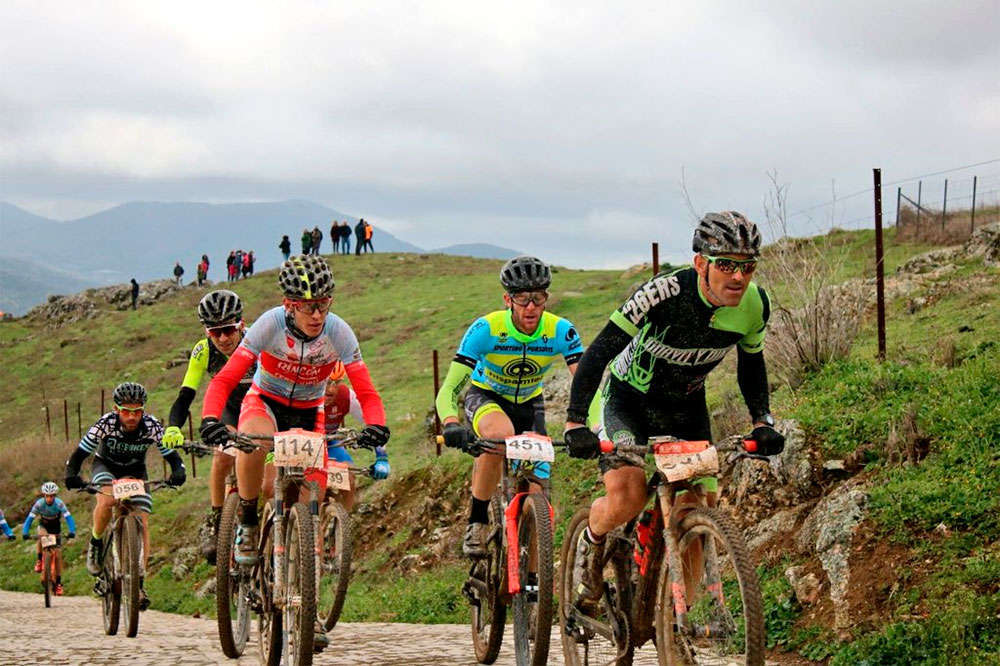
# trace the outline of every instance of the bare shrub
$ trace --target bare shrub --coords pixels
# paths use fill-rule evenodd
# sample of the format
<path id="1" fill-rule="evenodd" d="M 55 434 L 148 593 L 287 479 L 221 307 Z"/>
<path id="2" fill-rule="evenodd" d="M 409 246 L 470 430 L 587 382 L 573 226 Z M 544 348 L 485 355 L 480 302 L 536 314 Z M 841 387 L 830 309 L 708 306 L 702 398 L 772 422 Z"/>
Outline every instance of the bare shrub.
<path id="1" fill-rule="evenodd" d="M 761 268 L 762 283 L 780 285 L 780 289 L 771 290 L 771 316 L 766 350 L 769 369 L 776 379 L 793 387 L 798 386 L 808 373 L 818 370 L 831 360 L 846 357 L 859 330 L 866 303 L 864 282 L 856 279 L 839 285 L 832 284 L 833 276 L 837 274 L 843 260 L 842 256 L 820 246 L 815 238 L 791 238 L 787 237 L 786 202 L 788 187 L 779 183 L 776 172 L 768 174 L 773 187 L 764 203 L 770 232 L 780 239 L 767 249 Z"/>
<path id="2" fill-rule="evenodd" d="M 967 241 L 973 233 L 970 209 L 959 209 L 947 213 L 942 226 L 941 211 L 927 208 L 922 206 L 919 216 L 916 207 L 904 204 L 900 209 L 896 235 L 897 241 L 917 241 L 936 245 L 949 246 Z M 977 229 L 1000 219 L 1000 206 L 983 207 L 976 205 L 975 225 Z"/>

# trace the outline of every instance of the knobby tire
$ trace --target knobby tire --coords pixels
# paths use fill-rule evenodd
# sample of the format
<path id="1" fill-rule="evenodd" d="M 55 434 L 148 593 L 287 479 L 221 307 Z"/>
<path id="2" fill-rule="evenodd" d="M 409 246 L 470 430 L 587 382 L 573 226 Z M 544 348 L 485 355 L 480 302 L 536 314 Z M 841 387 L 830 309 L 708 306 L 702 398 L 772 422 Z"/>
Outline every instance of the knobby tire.
<path id="1" fill-rule="evenodd" d="M 350 580 L 353 551 L 353 523 L 348 513 L 339 502 L 331 501 L 324 507 L 322 520 L 320 524 L 322 539 L 323 556 L 321 560 L 321 592 L 328 588 L 332 593 L 333 597 L 325 617 L 320 615 L 320 620 L 327 632 L 334 628 L 341 614 Z"/>
<path id="2" fill-rule="evenodd" d="M 478 570 L 486 572 L 485 581 L 488 591 L 485 599 L 481 598 L 479 609 L 474 604 L 470 609 L 470 619 L 474 649 L 478 662 L 485 664 L 491 664 L 497 659 L 503 639 L 507 608 L 502 598 L 506 591 L 501 588 L 507 583 L 504 571 L 506 564 L 506 555 L 503 545 L 502 531 L 504 527 L 502 505 L 499 493 L 490 498 L 488 532 L 491 538 L 486 545 L 486 557 L 477 564 Z"/>
<path id="3" fill-rule="evenodd" d="M 135 637 L 138 631 L 139 621 L 140 578 L 141 524 L 137 517 L 130 515 L 123 518 L 124 528 L 121 544 L 123 584 L 124 610 L 127 637 Z"/>
<path id="4" fill-rule="evenodd" d="M 43 572 L 42 579 L 44 591 L 44 604 L 46 608 L 51 607 L 51 583 L 52 581 L 50 568 L 51 568 L 52 555 L 50 549 L 42 549 L 42 570 Z"/>
<path id="5" fill-rule="evenodd" d="M 312 517 L 306 504 L 299 501 L 290 508 L 285 524 L 286 564 L 286 600 L 295 595 L 301 600 L 297 611 L 286 601 L 283 620 L 287 635 L 286 644 L 290 666 L 311 666 L 313 660 L 314 636 L 316 617 L 316 599 L 315 542 Z"/>
<path id="6" fill-rule="evenodd" d="M 518 523 L 519 558 L 519 576 L 522 586 L 526 584 L 533 550 L 536 562 L 538 587 L 537 600 L 534 604 L 529 603 L 523 591 L 513 598 L 515 645 L 515 655 L 518 666 L 544 666 L 547 662 L 551 634 L 553 597 L 552 528 L 548 504 L 542 494 L 532 493 L 524 498 Z"/>
<path id="7" fill-rule="evenodd" d="M 217 539 L 216 576 L 216 592 L 217 620 L 220 642 L 224 654 L 229 658 L 236 659 L 244 653 L 249 634 L 250 624 L 250 612 L 247 601 L 249 582 L 249 574 L 241 570 L 234 560 L 234 540 L 239 504 L 238 494 L 234 492 L 227 495 L 222 511 Z"/>
<path id="8" fill-rule="evenodd" d="M 106 588 L 105 592 L 102 598 L 102 612 L 104 628 L 106 635 L 115 635 L 118 630 L 121 611 L 121 581 L 117 574 L 115 563 L 116 558 L 114 550 L 118 549 L 119 539 L 109 535 L 102 542 L 102 571 L 100 575 Z M 113 534 L 117 530 L 113 528 L 109 531 Z"/>

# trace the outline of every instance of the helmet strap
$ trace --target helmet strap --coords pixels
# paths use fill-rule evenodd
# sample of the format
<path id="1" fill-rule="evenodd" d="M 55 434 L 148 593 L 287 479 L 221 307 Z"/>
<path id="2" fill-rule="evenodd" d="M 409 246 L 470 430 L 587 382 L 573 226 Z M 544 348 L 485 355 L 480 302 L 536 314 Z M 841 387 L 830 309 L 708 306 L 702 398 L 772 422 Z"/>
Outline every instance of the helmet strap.
<path id="1" fill-rule="evenodd" d="M 294 319 L 294 314 L 286 310 L 285 319 L 287 328 L 292 334 L 296 338 L 306 342 L 309 342 L 319 337 L 319 335 L 315 336 L 309 336 L 296 325 Z"/>

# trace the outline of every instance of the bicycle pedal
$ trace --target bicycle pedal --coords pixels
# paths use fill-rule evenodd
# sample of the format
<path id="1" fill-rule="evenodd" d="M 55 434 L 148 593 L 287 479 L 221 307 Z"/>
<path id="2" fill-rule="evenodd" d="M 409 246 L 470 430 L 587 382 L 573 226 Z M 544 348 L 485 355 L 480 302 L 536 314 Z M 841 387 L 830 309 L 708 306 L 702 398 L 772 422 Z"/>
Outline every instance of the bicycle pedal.
<path id="1" fill-rule="evenodd" d="M 475 586 L 470 579 L 463 584 L 462 590 L 462 594 L 469 600 L 470 604 L 478 606 L 480 605 L 480 601 L 478 593 Z"/>
<path id="2" fill-rule="evenodd" d="M 538 603 L 538 595 L 539 589 L 537 585 L 533 586 L 527 584 L 522 590 L 522 592 L 525 596 L 527 603 Z"/>

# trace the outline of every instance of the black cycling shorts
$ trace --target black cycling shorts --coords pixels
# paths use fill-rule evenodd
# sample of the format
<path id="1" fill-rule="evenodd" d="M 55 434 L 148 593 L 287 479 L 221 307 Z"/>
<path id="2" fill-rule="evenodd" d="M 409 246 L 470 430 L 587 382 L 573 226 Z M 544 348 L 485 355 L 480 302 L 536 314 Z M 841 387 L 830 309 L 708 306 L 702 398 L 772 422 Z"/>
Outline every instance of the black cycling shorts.
<path id="1" fill-rule="evenodd" d="M 515 404 L 493 392 L 472 385 L 466 393 L 464 407 L 467 420 L 478 436 L 478 420 L 486 414 L 496 411 L 501 411 L 511 420 L 516 435 L 526 432 L 534 432 L 542 435 L 546 435 L 544 398 L 541 394 L 523 403 Z"/>

